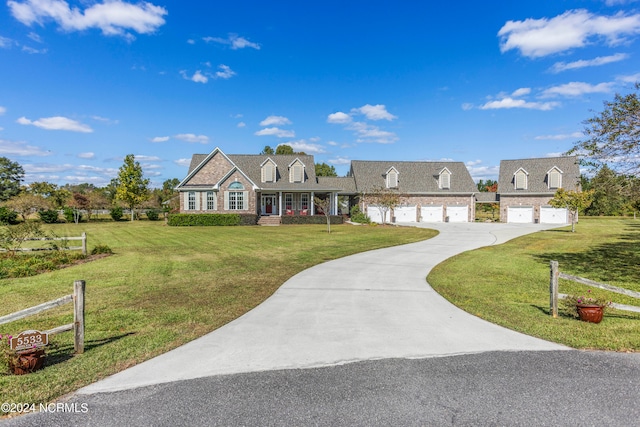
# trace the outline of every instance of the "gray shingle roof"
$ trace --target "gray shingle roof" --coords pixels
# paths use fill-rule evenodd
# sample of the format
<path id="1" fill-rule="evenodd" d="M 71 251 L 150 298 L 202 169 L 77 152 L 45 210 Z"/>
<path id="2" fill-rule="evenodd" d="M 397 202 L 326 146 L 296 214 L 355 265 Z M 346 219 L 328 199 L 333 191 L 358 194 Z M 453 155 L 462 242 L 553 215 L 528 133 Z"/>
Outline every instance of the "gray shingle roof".
<path id="1" fill-rule="evenodd" d="M 580 184 L 580 172 L 578 163 L 578 159 L 574 156 L 566 156 L 562 157 L 538 158 L 512 160 L 502 160 L 500 164 L 500 173 L 498 183 L 498 194 L 533 194 L 546 193 L 551 194 L 555 193 L 556 189 L 549 189 L 547 181 L 547 172 L 556 167 L 562 171 L 562 187 L 568 190 L 573 190 Z M 514 174 L 521 168 L 527 172 L 527 189 L 521 190 L 516 190 L 514 183 Z"/>
<path id="2" fill-rule="evenodd" d="M 313 155 L 226 155 L 249 179 L 262 189 L 307 191 L 327 191 L 340 189 L 342 187 L 336 187 L 330 182 L 319 184 L 316 179 L 315 172 L 315 164 Z M 289 165 L 297 159 L 298 159 L 305 165 L 305 179 L 303 183 L 293 183 L 289 182 Z M 261 166 L 269 157 L 277 166 L 277 175 L 276 182 L 261 182 Z M 193 154 L 189 168 L 189 174 L 204 161 L 208 154 Z"/>
<path id="3" fill-rule="evenodd" d="M 345 194 L 357 194 L 357 191 L 354 177 L 350 176 L 346 177 L 329 177 L 319 176 L 317 178 L 319 185 L 326 187 L 333 188 L 337 188 L 341 189 L 340 193 Z"/>
<path id="4" fill-rule="evenodd" d="M 361 161 L 353 160 L 351 164 L 350 175 L 354 177 L 357 190 L 362 193 L 386 186 L 385 173 L 393 167 L 398 171 L 398 192 L 405 194 L 417 194 L 421 193 L 438 194 L 465 193 L 470 194 L 478 191 L 476 185 L 464 164 L 460 162 L 421 162 L 399 161 Z M 440 189 L 438 183 L 439 174 L 446 167 L 451 173 L 450 189 Z"/>

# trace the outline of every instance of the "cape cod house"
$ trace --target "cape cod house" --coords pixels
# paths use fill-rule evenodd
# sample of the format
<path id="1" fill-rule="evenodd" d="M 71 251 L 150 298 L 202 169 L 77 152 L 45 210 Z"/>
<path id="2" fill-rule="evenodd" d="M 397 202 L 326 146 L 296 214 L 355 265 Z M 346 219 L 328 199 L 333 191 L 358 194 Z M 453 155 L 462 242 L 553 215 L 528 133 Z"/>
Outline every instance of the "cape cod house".
<path id="1" fill-rule="evenodd" d="M 337 213 L 337 194 L 340 189 L 328 184 L 321 184 L 316 180 L 314 157 L 309 155 L 227 155 L 217 147 L 210 154 L 193 154 L 187 175 L 176 188 L 180 195 L 180 213 L 242 213 L 269 216 L 296 215 L 313 215 L 317 213 L 313 202 L 315 195 L 322 198 L 329 197 L 331 201 L 331 214 Z"/>
<path id="2" fill-rule="evenodd" d="M 555 223 L 560 224 L 569 223 L 572 219 L 567 209 L 551 207 L 548 203 L 553 197 L 555 192 L 560 188 L 568 190 L 580 190 L 580 172 L 577 158 L 573 156 L 564 157 L 540 158 L 501 161 L 498 182 L 498 196 L 500 204 L 500 222 L 521 223 Z"/>

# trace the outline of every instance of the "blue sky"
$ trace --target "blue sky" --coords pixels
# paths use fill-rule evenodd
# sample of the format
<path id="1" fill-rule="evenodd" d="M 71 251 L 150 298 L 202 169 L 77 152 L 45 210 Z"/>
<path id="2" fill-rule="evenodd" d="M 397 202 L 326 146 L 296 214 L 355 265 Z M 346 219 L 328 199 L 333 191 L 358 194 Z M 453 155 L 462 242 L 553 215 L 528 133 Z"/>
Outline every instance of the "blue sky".
<path id="1" fill-rule="evenodd" d="M 20 163 L 26 171 L 25 182 L 47 181 L 59 184 L 89 182 L 102 187 L 115 177 L 126 154 L 134 154 L 155 187 L 170 178 L 183 178 L 193 153 L 209 153 L 217 146 L 229 154 L 257 154 L 267 145 L 288 144 L 334 166 L 344 176 L 351 160 L 463 160 L 475 179 L 497 179 L 499 160 L 550 156 L 566 152 L 581 136 L 583 121 L 602 109 L 602 101 L 632 90 L 634 81 L 640 80 L 640 2 L 627 0 L 446 2 L 330 1 L 317 2 L 279 1 L 202 2 L 193 0 L 137 2 L 114 0 L 9 0 L 0 7 L 0 154 Z"/>

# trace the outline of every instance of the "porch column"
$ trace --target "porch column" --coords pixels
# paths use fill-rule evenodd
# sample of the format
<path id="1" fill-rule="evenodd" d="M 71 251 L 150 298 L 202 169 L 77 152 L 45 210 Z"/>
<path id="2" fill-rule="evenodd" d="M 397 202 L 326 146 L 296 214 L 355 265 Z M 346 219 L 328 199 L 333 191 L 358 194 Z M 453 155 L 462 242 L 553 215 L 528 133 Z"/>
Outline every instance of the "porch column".
<path id="1" fill-rule="evenodd" d="M 311 206 L 311 216 L 315 215 L 315 206 L 314 197 L 314 193 L 312 190 L 311 195 L 311 202 L 310 200 Z"/>
<path id="2" fill-rule="evenodd" d="M 338 215 L 338 193 L 332 193 L 334 200 L 334 215 Z"/>
<path id="3" fill-rule="evenodd" d="M 280 192 L 282 191 L 278 192 L 278 216 L 282 216 L 282 192 Z"/>

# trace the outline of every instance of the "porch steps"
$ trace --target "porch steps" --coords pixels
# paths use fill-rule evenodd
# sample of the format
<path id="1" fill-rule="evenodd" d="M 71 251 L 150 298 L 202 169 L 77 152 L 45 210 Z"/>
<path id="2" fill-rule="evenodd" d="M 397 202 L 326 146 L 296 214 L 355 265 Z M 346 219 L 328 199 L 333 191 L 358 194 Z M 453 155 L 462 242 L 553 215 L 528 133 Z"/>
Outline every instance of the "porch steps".
<path id="1" fill-rule="evenodd" d="M 261 216 L 258 222 L 258 225 L 263 226 L 277 226 L 281 225 L 281 220 L 279 216 Z"/>

